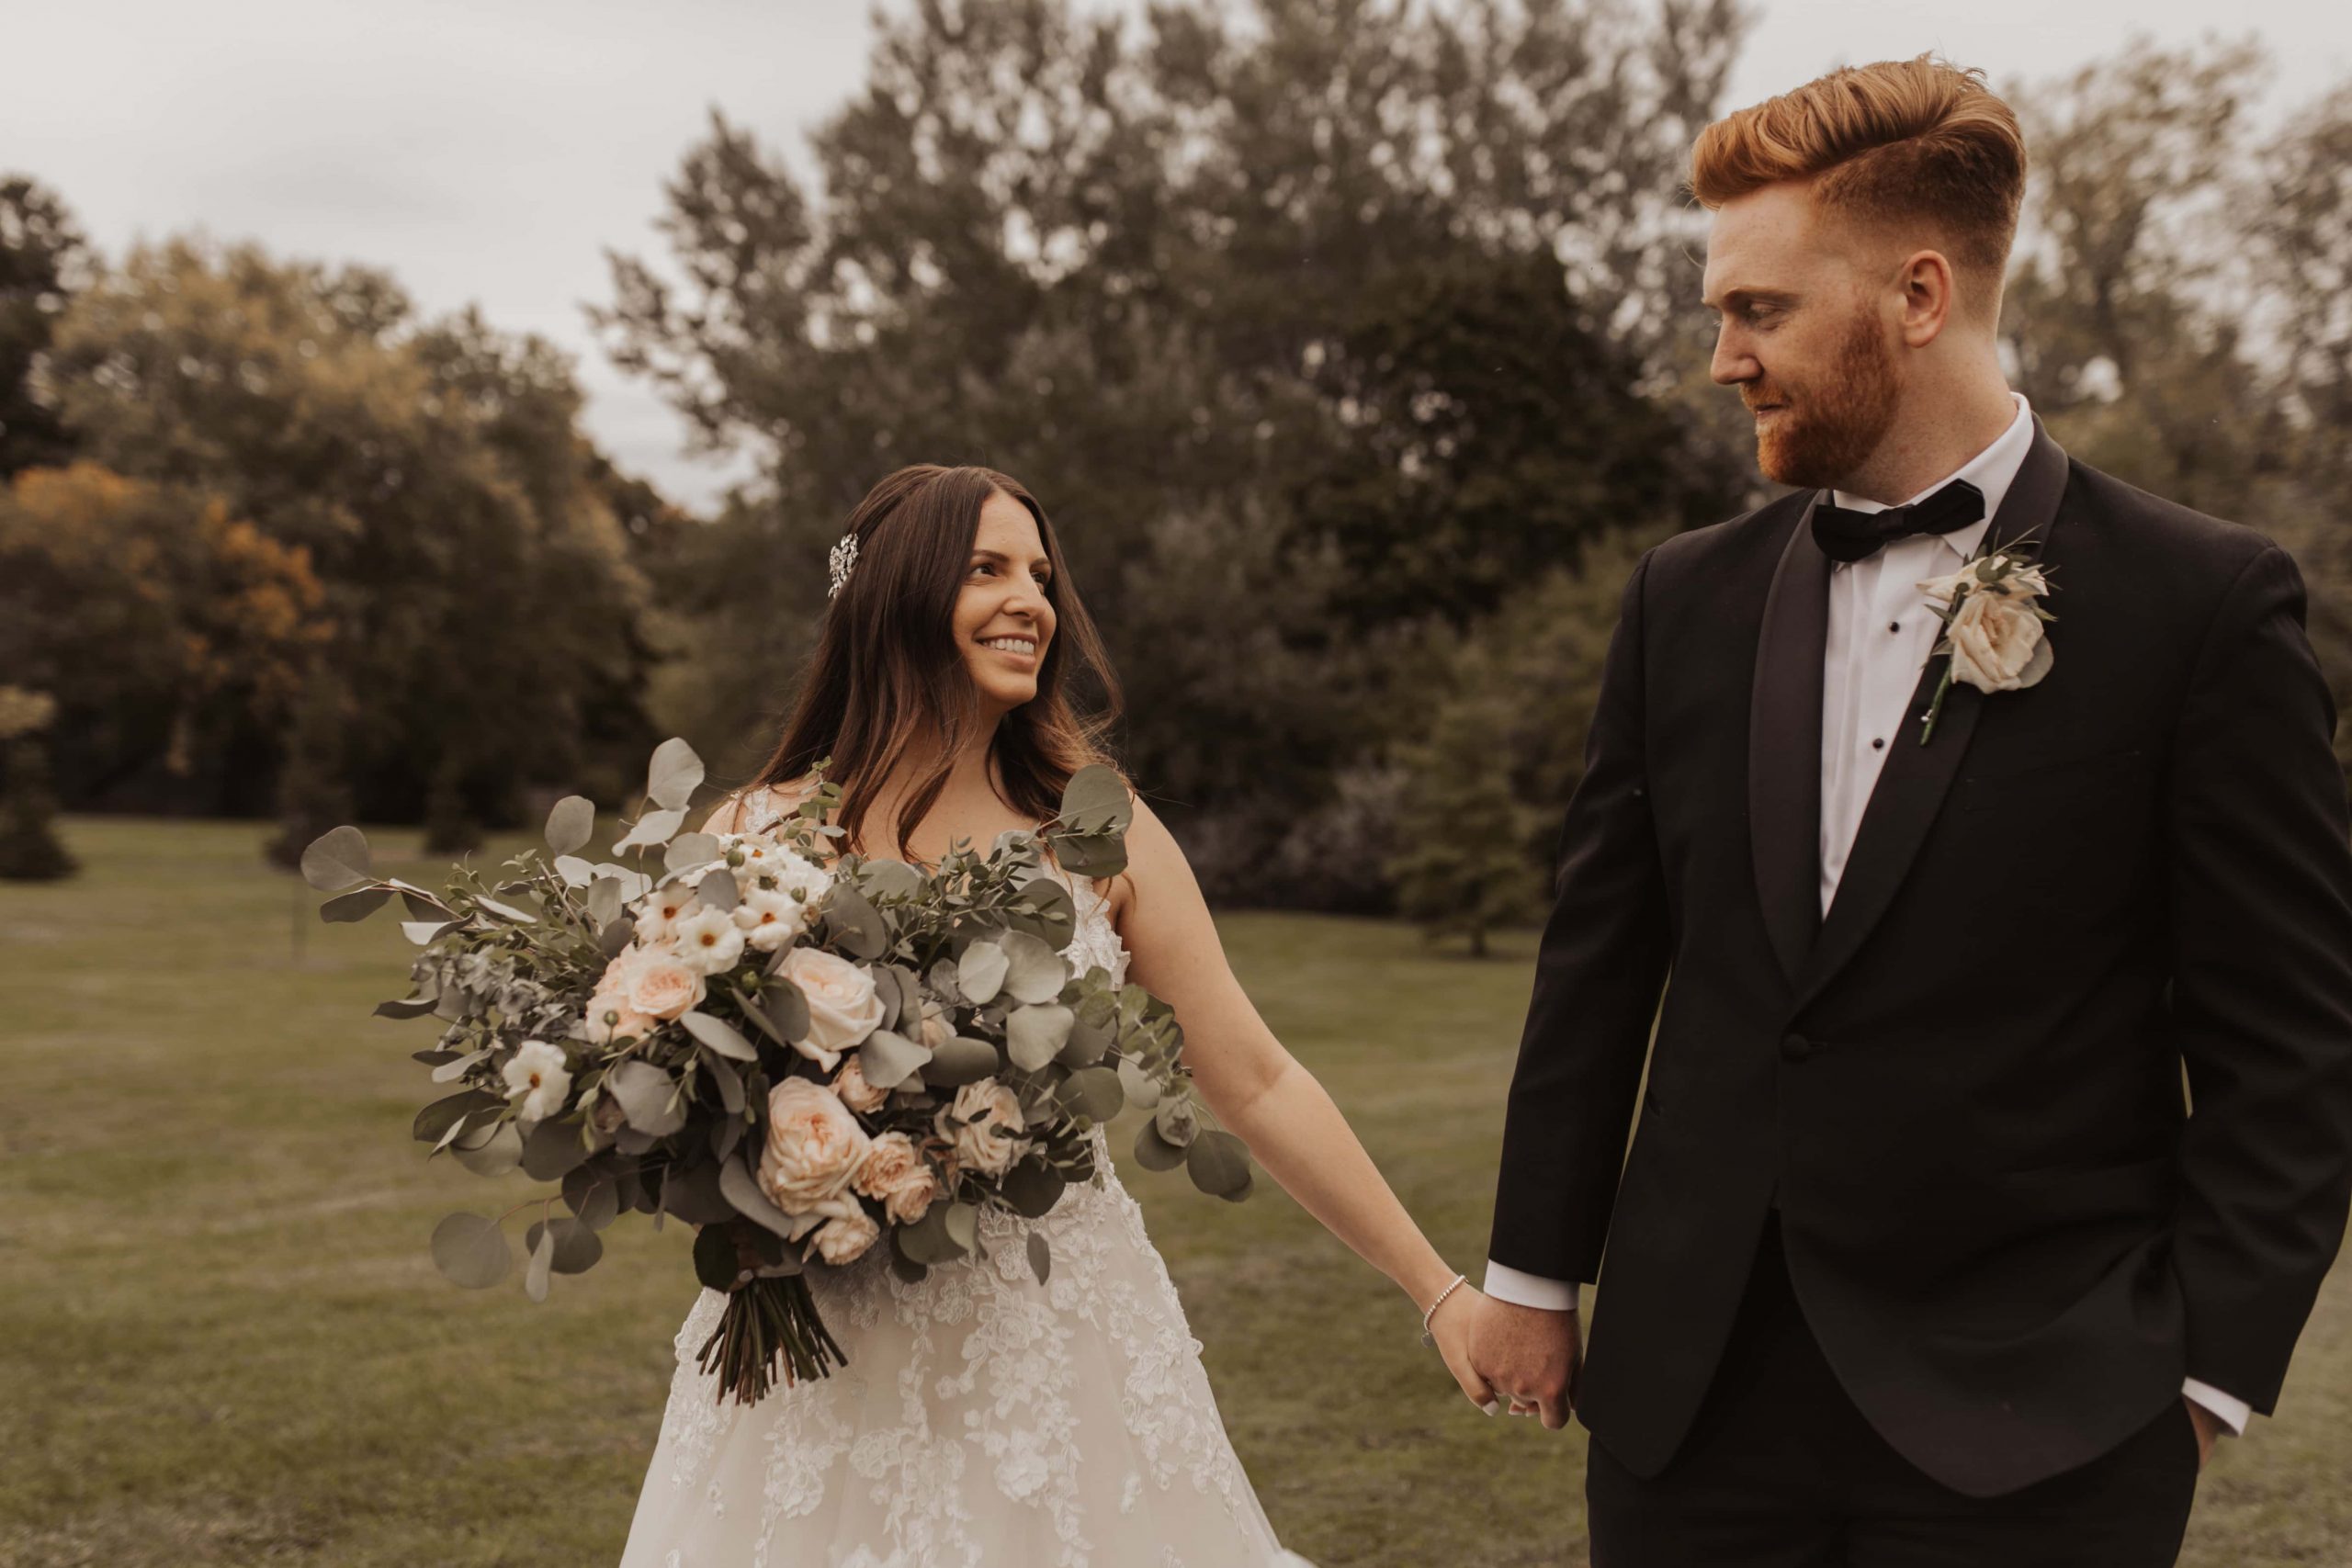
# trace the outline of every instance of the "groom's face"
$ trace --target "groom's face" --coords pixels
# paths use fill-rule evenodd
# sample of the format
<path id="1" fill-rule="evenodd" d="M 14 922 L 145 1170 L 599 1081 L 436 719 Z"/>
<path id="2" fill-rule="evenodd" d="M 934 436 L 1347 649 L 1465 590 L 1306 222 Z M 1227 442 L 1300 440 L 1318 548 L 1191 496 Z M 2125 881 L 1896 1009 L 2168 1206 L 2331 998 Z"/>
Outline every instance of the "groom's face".
<path id="1" fill-rule="evenodd" d="M 1901 393 L 1894 321 L 1886 311 L 1875 251 L 1848 225 L 1817 214 L 1804 184 L 1772 185 L 1724 204 L 1713 218 L 1703 289 L 1703 302 L 1719 315 L 1718 336 L 1711 371 L 1717 384 L 1736 387 L 1755 419 L 1759 467 L 1775 482 L 1805 487 L 1836 487 L 1862 467 L 1894 425 Z"/>

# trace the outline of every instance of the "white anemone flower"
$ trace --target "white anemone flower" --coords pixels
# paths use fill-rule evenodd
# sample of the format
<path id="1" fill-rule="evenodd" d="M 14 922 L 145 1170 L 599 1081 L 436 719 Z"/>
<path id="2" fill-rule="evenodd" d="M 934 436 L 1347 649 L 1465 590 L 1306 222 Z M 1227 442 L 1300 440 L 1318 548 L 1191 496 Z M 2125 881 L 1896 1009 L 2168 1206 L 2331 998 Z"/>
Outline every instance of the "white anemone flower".
<path id="1" fill-rule="evenodd" d="M 561 1111 L 571 1087 L 567 1056 L 560 1046 L 537 1039 L 526 1041 L 503 1066 L 503 1074 L 511 1100 L 521 1098 L 519 1119 L 529 1124 Z"/>
<path id="2" fill-rule="evenodd" d="M 736 924 L 731 912 L 699 906 L 675 921 L 670 941 L 682 964 L 705 976 L 724 971 L 738 961 L 744 948 L 744 933 Z"/>

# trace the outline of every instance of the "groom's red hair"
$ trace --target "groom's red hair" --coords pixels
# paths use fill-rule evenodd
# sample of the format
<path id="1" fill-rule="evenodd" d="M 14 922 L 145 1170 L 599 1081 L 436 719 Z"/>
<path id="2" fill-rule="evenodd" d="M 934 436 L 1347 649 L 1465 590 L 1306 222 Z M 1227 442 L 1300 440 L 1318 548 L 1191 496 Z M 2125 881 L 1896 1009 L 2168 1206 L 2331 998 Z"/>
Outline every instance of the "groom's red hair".
<path id="1" fill-rule="evenodd" d="M 1707 127 L 1694 145 L 1690 185 L 1698 201 L 1711 209 L 1765 186 L 1793 180 L 1815 180 L 1815 198 L 1820 209 L 1883 227 L 1925 226 L 1941 239 L 1954 267 L 1974 274 L 1996 299 L 2016 230 L 2028 164 L 2023 138 L 2012 108 L 1986 86 L 1984 73 L 1926 56 L 1836 70 L 1781 96 L 1731 114 Z"/>

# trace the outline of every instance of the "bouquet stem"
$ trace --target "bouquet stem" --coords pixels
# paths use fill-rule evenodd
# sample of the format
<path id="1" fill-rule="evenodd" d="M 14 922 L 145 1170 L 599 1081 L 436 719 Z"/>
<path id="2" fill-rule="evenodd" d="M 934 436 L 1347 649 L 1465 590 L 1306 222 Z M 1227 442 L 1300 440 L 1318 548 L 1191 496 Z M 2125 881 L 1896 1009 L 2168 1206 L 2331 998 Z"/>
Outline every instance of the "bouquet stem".
<path id="1" fill-rule="evenodd" d="M 718 1400 L 733 1397 L 740 1404 L 752 1404 L 765 1397 L 780 1376 L 786 1386 L 830 1375 L 833 1367 L 845 1366 L 848 1359 L 826 1328 L 805 1278 L 797 1275 L 756 1278 L 729 1292 L 720 1321 L 698 1351 L 697 1363 L 706 1373 L 717 1372 Z"/>

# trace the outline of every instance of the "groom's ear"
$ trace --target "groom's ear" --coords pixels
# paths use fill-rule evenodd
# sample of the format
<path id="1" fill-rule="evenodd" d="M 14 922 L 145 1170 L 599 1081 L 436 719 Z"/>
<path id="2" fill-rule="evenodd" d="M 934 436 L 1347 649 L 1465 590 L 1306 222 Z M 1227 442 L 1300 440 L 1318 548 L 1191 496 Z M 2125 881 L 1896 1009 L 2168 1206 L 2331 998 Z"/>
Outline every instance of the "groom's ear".
<path id="1" fill-rule="evenodd" d="M 1923 249 L 1912 253 L 1901 262 L 1895 279 L 1900 299 L 1899 322 L 1903 342 L 1910 348 L 1925 348 L 1941 335 L 1958 309 L 1956 271 L 1945 254 L 1937 249 Z"/>

